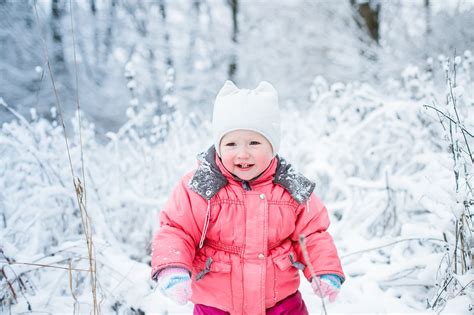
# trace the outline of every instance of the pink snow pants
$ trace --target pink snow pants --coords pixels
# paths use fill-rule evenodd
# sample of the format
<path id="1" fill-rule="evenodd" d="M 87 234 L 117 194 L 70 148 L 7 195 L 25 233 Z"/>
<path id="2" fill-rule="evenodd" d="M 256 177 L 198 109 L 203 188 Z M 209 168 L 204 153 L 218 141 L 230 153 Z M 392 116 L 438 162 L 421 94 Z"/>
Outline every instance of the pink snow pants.
<path id="1" fill-rule="evenodd" d="M 307 309 L 299 291 L 289 296 L 272 307 L 266 310 L 266 315 L 308 315 Z M 229 315 L 229 313 L 213 307 L 207 306 L 200 304 L 195 304 L 193 315 Z"/>

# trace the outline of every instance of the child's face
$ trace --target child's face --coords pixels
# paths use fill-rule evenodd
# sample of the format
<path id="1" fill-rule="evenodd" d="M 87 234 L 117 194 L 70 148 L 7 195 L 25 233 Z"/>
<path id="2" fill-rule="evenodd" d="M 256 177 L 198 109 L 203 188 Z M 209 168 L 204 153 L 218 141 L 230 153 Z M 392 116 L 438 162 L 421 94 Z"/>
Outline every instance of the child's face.
<path id="1" fill-rule="evenodd" d="M 250 180 L 262 173 L 269 165 L 273 157 L 272 147 L 269 141 L 262 135 L 260 133 L 248 130 L 237 130 L 225 134 L 220 143 L 220 147 L 221 157 L 223 164 L 227 170 L 238 177 L 243 180 Z"/>

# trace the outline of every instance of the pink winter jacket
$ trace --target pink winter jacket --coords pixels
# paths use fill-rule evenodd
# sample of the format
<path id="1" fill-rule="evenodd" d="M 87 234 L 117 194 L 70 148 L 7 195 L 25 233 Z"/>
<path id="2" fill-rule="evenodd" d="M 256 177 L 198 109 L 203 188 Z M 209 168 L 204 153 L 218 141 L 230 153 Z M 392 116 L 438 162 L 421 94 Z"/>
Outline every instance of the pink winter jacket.
<path id="1" fill-rule="evenodd" d="M 152 251 L 152 278 L 163 268 L 170 266 L 180 266 L 192 272 L 192 302 L 215 307 L 233 314 L 265 314 L 265 310 L 298 290 L 300 280 L 298 269 L 302 269 L 306 278 L 310 281 L 311 275 L 304 261 L 303 254 L 298 241 L 300 235 L 304 235 L 309 256 L 316 275 L 333 273 L 345 279 L 332 237 L 327 231 L 329 220 L 326 208 L 313 192 L 314 184 L 298 173 L 283 159 L 276 156 L 263 174 L 249 183 L 240 181 L 224 168 L 213 147 L 199 156 L 200 163 L 197 169 L 183 177 L 161 213 L 160 228 L 154 237 Z"/>

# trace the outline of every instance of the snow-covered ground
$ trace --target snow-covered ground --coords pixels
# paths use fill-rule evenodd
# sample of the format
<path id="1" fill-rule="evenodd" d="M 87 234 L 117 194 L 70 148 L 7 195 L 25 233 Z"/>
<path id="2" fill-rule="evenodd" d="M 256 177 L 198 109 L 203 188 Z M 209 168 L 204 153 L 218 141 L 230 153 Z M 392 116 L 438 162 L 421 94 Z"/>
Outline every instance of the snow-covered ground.
<path id="1" fill-rule="evenodd" d="M 473 314 L 473 271 L 462 272 L 471 265 L 472 255 L 464 263 L 459 260 L 461 247 L 472 249 L 472 217 L 462 216 L 472 210 L 472 161 L 468 159 L 469 147 L 474 149 L 474 95 L 472 58 L 468 52 L 456 60 L 456 87 L 440 86 L 433 82 L 436 75 L 454 80 L 453 64 L 444 59 L 429 71 L 408 67 L 399 80 L 386 81 L 388 95 L 359 82 L 329 84 L 323 77 L 316 77 L 309 89 L 312 106 L 307 110 L 298 110 L 297 103 L 284 105 L 282 154 L 303 173 L 317 182 L 316 191 L 329 209 L 332 222 L 330 229 L 340 253 L 347 280 L 336 303 L 327 305 L 328 314 L 420 314 L 440 312 L 444 314 Z M 129 120 L 119 131 L 107 133 L 107 142 L 98 141 L 93 126 L 83 117 L 81 135 L 76 119 L 71 124 L 75 130 L 68 130 L 71 169 L 58 113 L 52 109 L 53 123 L 38 117 L 32 109 L 31 117 L 20 117 L 2 125 L 0 133 L 0 238 L 1 242 L 0 309 L 3 313 L 90 313 L 92 300 L 88 273 L 89 261 L 81 216 L 71 174 L 80 178 L 85 188 L 85 207 L 91 223 L 95 254 L 98 302 L 102 314 L 190 314 L 193 305 L 179 307 L 152 290 L 154 286 L 149 277 L 150 243 L 159 212 L 173 186 L 184 173 L 195 166 L 195 154 L 211 145 L 209 122 L 197 113 L 182 114 L 179 109 L 179 95 L 170 94 L 168 102 L 178 110 L 168 116 L 154 117 L 146 107 L 129 111 Z M 301 290 L 311 314 L 322 314 L 320 300 L 313 295 L 308 284 L 303 281 Z M 456 238 L 455 219 L 463 220 L 464 240 Z M 82 176 L 80 138 L 85 169 Z M 1 100 L 2 108 L 10 106 Z M 422 105 L 437 107 L 438 111 Z M 456 264 L 457 274 L 452 274 Z"/>

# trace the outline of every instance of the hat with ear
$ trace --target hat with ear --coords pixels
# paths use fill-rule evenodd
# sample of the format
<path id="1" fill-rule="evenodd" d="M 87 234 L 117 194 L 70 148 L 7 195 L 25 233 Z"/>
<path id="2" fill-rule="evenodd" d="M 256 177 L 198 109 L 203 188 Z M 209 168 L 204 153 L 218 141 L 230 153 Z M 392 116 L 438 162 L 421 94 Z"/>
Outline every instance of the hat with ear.
<path id="1" fill-rule="evenodd" d="M 213 132 L 213 139 L 217 154 L 220 156 L 220 143 L 222 138 L 226 133 L 237 130 L 249 130 L 261 133 L 269 142 L 272 146 L 274 156 L 278 153 L 280 142 L 280 116 L 279 109 L 278 94 L 274 87 L 269 83 L 265 81 L 260 82 L 256 88 L 252 90 L 246 89 L 240 89 L 231 81 L 227 80 L 215 99 L 212 124 Z"/>

